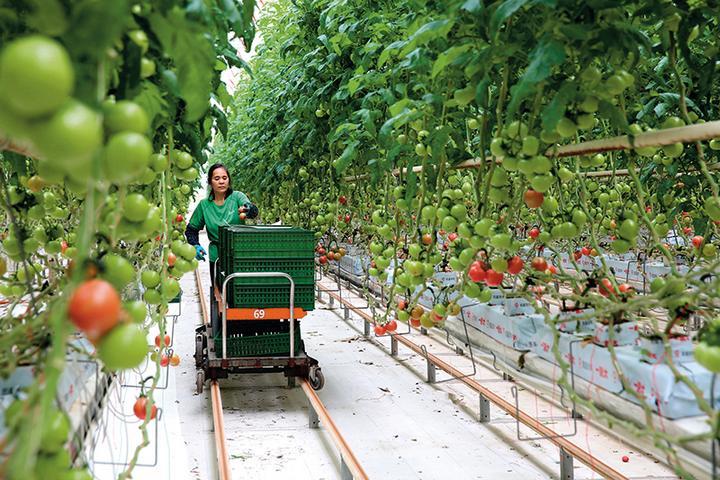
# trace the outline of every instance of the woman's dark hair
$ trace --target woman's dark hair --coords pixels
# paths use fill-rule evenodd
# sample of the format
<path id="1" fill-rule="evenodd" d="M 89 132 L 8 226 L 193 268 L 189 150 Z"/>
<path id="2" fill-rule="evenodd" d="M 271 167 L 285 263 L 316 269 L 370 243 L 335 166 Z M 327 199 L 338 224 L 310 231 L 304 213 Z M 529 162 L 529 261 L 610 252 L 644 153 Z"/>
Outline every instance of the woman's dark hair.
<path id="1" fill-rule="evenodd" d="M 214 192 L 212 189 L 212 178 L 215 170 L 219 168 L 224 169 L 228 176 L 228 188 L 225 193 L 225 198 L 229 197 L 233 192 L 232 187 L 232 180 L 228 168 L 224 164 L 220 163 L 216 163 L 209 167 L 207 178 L 207 183 L 210 187 L 210 198 L 214 198 Z"/>

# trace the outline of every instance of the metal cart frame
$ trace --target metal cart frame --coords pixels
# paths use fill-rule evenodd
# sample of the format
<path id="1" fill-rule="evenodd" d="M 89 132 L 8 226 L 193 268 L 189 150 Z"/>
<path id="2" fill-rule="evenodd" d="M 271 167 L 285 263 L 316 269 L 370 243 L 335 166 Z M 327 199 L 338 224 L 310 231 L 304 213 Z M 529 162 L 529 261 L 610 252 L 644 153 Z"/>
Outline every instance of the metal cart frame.
<path id="1" fill-rule="evenodd" d="M 313 389 L 318 390 L 324 386 L 324 377 L 316 359 L 308 356 L 304 351 L 295 352 L 295 321 L 306 316 L 307 311 L 295 307 L 295 283 L 291 276 L 283 272 L 235 272 L 224 278 L 220 291 L 215 283 L 210 301 L 218 307 L 210 310 L 221 316 L 222 352 L 215 352 L 213 321 L 196 329 L 196 346 L 195 359 L 198 370 L 196 385 L 198 394 L 202 393 L 205 381 L 209 379 L 227 378 L 229 374 L 278 372 L 282 371 L 288 379 L 288 385 L 292 387 L 295 383 L 295 377 L 307 378 Z M 289 320 L 290 339 L 289 356 L 227 357 L 227 325 L 229 320 L 234 321 L 252 320 L 271 321 Z M 289 308 L 227 308 L 227 289 L 229 282 L 236 278 L 284 278 L 289 281 L 290 287 Z"/>

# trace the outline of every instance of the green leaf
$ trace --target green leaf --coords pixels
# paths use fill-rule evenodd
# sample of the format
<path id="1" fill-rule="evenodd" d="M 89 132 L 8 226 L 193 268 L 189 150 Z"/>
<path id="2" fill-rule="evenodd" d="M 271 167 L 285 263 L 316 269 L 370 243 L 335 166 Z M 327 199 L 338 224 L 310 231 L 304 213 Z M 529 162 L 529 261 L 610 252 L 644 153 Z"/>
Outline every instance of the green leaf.
<path id="1" fill-rule="evenodd" d="M 464 44 L 466 45 L 454 46 L 439 54 L 433 66 L 431 77 L 434 78 L 440 73 L 450 64 L 461 55 L 471 49 L 474 45 L 470 44 Z"/>
<path id="2" fill-rule="evenodd" d="M 382 68 L 393 53 L 397 52 L 401 48 L 407 44 L 407 42 L 403 40 L 399 40 L 394 42 L 389 45 L 383 50 L 378 58 L 378 63 L 377 61 L 378 68 Z M 329 51 L 330 47 L 326 45 Z"/>
<path id="3" fill-rule="evenodd" d="M 167 103 L 163 97 L 159 87 L 153 83 L 148 81 L 142 81 L 140 89 L 140 93 L 132 100 L 141 107 L 142 107 L 146 114 L 151 125 L 151 127 L 158 118 L 167 118 Z"/>
<path id="4" fill-rule="evenodd" d="M 400 114 L 411 102 L 411 100 L 407 98 L 403 98 L 395 103 L 389 107 L 389 111 L 392 116 L 396 116 Z"/>
<path id="5" fill-rule="evenodd" d="M 27 24 L 33 29 L 50 36 L 60 36 L 68 29 L 68 21 L 63 7 L 58 0 L 31 0 L 30 3 L 33 7 L 33 12 L 28 17 Z"/>
<path id="6" fill-rule="evenodd" d="M 626 116 L 620 109 L 620 108 L 605 100 L 600 100 L 599 105 L 598 114 L 607 119 L 617 128 L 625 132 L 628 132 L 629 125 Z"/>
<path id="7" fill-rule="evenodd" d="M 356 140 L 349 143 L 345 148 L 341 155 L 334 163 L 337 174 L 342 174 L 356 157 L 356 149 L 359 143 L 360 142 Z"/>
<path id="8" fill-rule="evenodd" d="M 176 63 L 178 84 L 181 98 L 186 102 L 185 121 L 192 122 L 199 120 L 207 111 L 212 90 L 213 69 L 215 62 L 215 53 L 212 45 L 203 33 L 204 27 L 186 19 L 183 10 L 174 7 L 165 18 L 159 14 L 152 14 L 149 18 L 153 31 L 157 35 L 164 50 Z"/>
<path id="9" fill-rule="evenodd" d="M 423 113 L 419 110 L 414 111 L 406 109 L 386 121 L 381 128 L 379 134 L 381 138 L 387 138 L 391 133 L 393 129 L 400 127 L 411 121 L 421 117 Z"/>
<path id="10" fill-rule="evenodd" d="M 517 84 L 511 88 L 512 97 L 508 107 L 508 115 L 511 116 L 515 113 L 522 100 L 534 92 L 536 85 L 550 76 L 553 67 L 557 66 L 563 63 L 565 59 L 565 53 L 564 46 L 555 40 L 545 36 L 540 41 L 530 55 L 530 63 L 525 72 Z"/>
<path id="11" fill-rule="evenodd" d="M 419 28 L 416 32 L 411 35 L 407 43 L 400 53 L 400 56 L 405 56 L 420 46 L 426 45 L 429 42 L 438 38 L 445 38 L 454 25 L 454 19 L 443 19 L 441 20 L 436 20 L 428 23 Z"/>
<path id="12" fill-rule="evenodd" d="M 462 10 L 465 10 L 469 12 L 474 13 L 480 12 L 483 8 L 483 3 L 479 0 L 467 0 L 461 7 Z"/>
<path id="13" fill-rule="evenodd" d="M 496 9 L 491 19 L 490 25 L 490 29 L 492 36 L 496 33 L 501 25 L 514 14 L 514 13 L 525 5 L 532 6 L 536 4 L 542 4 L 553 7 L 557 4 L 555 0 L 506 0 Z"/>
<path id="14" fill-rule="evenodd" d="M 112 47 L 118 41 L 132 19 L 128 0 L 120 0 L 109 2 L 94 0 L 83 0 L 74 4 L 70 21 L 70 25 L 63 37 L 65 43 L 71 47 L 74 54 L 86 55 L 92 58 L 99 58 L 105 56 L 107 48 Z"/>
<path id="15" fill-rule="evenodd" d="M 227 117 L 224 112 L 215 106 L 211 106 L 211 115 L 215 118 L 217 127 L 219 131 L 223 136 L 223 137 L 227 137 L 228 128 L 228 124 Z"/>
<path id="16" fill-rule="evenodd" d="M 575 96 L 577 91 L 577 84 L 571 81 L 566 81 L 560 88 L 551 101 L 543 111 L 542 116 L 542 124 L 544 129 L 551 132 L 554 131 L 559 120 L 564 116 L 567 106 Z"/>

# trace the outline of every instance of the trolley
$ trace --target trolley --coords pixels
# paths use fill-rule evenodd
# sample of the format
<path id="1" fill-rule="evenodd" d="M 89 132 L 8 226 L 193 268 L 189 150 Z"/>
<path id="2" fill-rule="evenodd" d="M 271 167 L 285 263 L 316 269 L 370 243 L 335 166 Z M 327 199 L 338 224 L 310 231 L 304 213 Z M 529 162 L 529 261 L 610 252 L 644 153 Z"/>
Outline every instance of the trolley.
<path id="1" fill-rule="evenodd" d="M 290 386 L 294 385 L 296 377 L 306 378 L 315 391 L 324 386 L 324 377 L 316 359 L 307 355 L 301 336 L 299 322 L 314 305 L 314 270 L 307 275 L 307 268 L 314 269 L 314 254 L 311 244 L 309 252 L 306 234 L 303 249 L 281 243 L 283 239 L 288 239 L 288 232 L 311 233 L 294 227 L 268 226 L 221 226 L 219 257 L 215 264 L 216 275 L 210 297 L 210 323 L 196 329 L 195 359 L 197 371 L 197 393 L 202 393 L 206 379 L 228 378 L 229 374 L 283 372 Z M 248 243 L 243 236 L 250 238 L 249 244 L 258 247 L 257 240 L 265 242 L 259 250 L 242 254 L 238 247 Z M 299 287 L 303 301 L 296 302 Z M 266 239 L 275 239 L 279 235 L 279 239 L 267 243 Z M 313 295 L 308 303 L 308 290 Z"/>

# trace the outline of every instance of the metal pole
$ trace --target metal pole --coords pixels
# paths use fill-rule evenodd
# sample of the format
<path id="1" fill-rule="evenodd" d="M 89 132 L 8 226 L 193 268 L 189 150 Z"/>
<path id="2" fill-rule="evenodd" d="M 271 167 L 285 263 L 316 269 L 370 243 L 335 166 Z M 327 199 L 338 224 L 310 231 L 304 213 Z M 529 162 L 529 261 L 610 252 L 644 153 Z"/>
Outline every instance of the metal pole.
<path id="1" fill-rule="evenodd" d="M 482 423 L 486 423 L 490 421 L 490 403 L 488 399 L 484 395 L 480 394 L 479 397 L 479 405 L 480 409 L 479 416 L 479 421 Z"/>
<path id="2" fill-rule="evenodd" d="M 560 480 L 574 480 L 573 461 L 573 457 L 569 454 L 560 446 L 559 452 L 560 456 Z"/>

